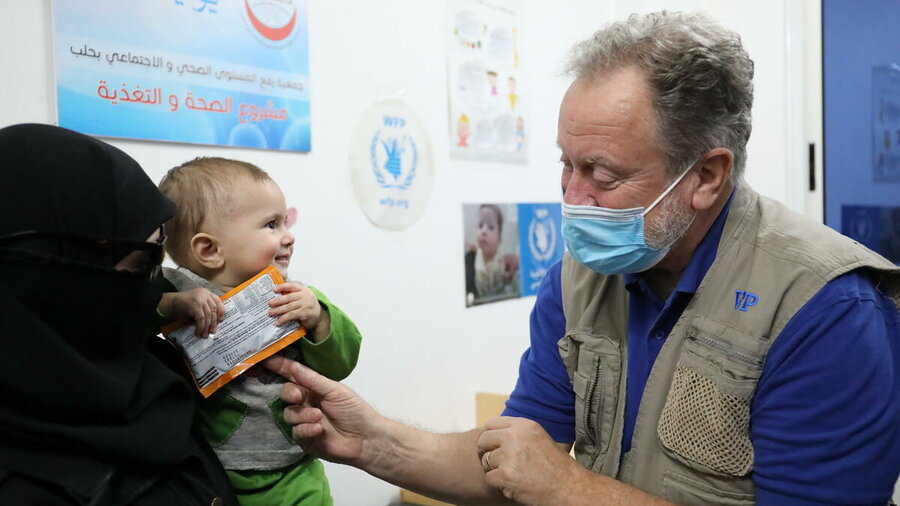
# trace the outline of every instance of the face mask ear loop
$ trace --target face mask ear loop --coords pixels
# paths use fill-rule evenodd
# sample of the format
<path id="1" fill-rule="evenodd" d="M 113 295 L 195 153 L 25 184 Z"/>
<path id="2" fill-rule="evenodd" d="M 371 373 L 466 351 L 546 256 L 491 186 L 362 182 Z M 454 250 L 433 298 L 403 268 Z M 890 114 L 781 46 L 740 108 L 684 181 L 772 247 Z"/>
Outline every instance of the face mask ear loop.
<path id="1" fill-rule="evenodd" d="M 647 207 L 641 215 L 642 217 L 645 216 L 678 185 L 678 184 L 691 170 L 696 162 L 690 164 L 686 170 L 679 175 L 673 183 L 654 201 Z"/>

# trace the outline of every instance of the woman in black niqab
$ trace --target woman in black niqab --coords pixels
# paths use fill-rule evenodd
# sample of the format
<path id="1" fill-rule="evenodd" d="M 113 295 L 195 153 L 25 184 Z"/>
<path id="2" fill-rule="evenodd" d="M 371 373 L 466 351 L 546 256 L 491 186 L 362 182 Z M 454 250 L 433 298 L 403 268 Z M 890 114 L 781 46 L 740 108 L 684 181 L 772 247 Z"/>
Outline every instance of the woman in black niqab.
<path id="1" fill-rule="evenodd" d="M 123 152 L 94 138 L 54 126 L 30 124 L 0 129 L 0 405 L 0 504 L 210 504 L 216 496 L 233 503 L 227 480 L 209 448 L 192 431 L 195 395 L 182 377 L 164 365 L 173 361 L 150 351 L 167 352 L 151 330 L 161 290 L 155 276 L 161 246 L 146 242 L 174 212 L 174 205 L 160 193 L 138 164 Z M 147 263 L 128 271 L 116 267 L 136 247 Z"/>

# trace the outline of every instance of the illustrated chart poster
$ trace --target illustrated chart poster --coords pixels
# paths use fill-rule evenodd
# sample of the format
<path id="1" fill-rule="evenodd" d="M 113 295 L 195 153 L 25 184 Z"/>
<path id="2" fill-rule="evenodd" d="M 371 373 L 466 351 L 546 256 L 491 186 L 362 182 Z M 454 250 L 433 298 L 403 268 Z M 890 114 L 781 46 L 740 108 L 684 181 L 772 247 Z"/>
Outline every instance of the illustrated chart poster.
<path id="1" fill-rule="evenodd" d="M 310 121 L 307 0 L 159 0 L 152 2 L 123 2 L 119 0 L 53 0 L 54 46 L 59 126 L 98 136 L 307 152 L 310 148 Z"/>
<path id="2" fill-rule="evenodd" d="M 564 248 L 560 228 L 561 219 L 559 203 L 476 203 L 463 205 L 466 306 L 472 306 L 536 294 L 542 280 L 548 269 L 562 259 Z"/>
<path id="3" fill-rule="evenodd" d="M 451 157 L 474 160 L 525 163 L 528 140 L 528 119 L 524 111 L 529 92 L 522 81 L 522 68 L 520 62 L 522 1 L 518 0 L 450 0 L 448 4 L 448 80 Z"/>

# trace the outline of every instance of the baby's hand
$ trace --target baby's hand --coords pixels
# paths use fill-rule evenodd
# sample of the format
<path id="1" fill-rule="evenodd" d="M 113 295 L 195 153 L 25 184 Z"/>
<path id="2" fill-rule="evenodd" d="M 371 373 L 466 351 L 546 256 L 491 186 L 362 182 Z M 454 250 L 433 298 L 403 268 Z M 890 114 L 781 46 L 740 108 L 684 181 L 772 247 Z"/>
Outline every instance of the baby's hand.
<path id="1" fill-rule="evenodd" d="M 519 259 L 517 255 L 513 254 L 508 254 L 503 257 L 504 268 L 504 272 L 506 280 L 509 281 L 513 279 L 517 275 L 519 267 Z"/>
<path id="2" fill-rule="evenodd" d="M 269 316 L 279 316 L 275 324 L 279 326 L 296 319 L 305 328 L 310 331 L 314 331 L 319 324 L 322 317 L 322 309 L 315 295 L 309 288 L 296 283 L 287 282 L 276 286 L 273 291 L 282 295 L 269 300 Z"/>
<path id="3" fill-rule="evenodd" d="M 170 292 L 164 293 L 159 305 L 159 311 L 176 320 L 192 320 L 196 327 L 195 334 L 200 337 L 206 337 L 216 332 L 218 322 L 224 318 L 225 309 L 221 299 L 205 288 L 199 287 L 182 292 Z"/>

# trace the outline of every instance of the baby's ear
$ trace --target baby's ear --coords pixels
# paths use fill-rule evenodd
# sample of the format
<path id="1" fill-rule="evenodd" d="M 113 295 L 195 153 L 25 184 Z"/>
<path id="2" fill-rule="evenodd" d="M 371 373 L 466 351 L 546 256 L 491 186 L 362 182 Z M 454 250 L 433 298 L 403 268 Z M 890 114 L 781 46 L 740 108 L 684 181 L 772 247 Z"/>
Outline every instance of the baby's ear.
<path id="1" fill-rule="evenodd" d="M 220 269 L 224 264 L 224 259 L 216 237 L 206 233 L 197 233 L 191 238 L 190 245 L 191 253 L 195 260 L 205 268 L 210 269 Z"/>

